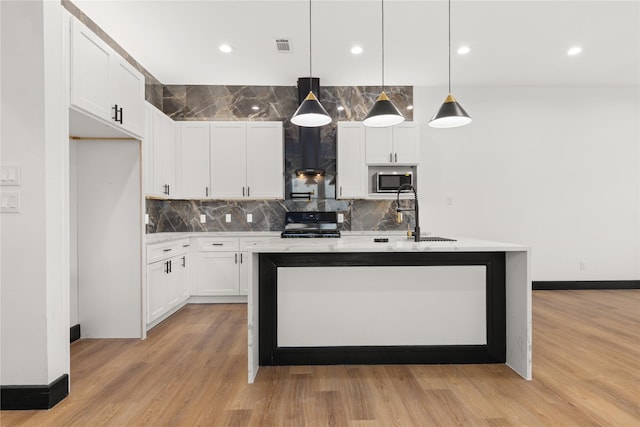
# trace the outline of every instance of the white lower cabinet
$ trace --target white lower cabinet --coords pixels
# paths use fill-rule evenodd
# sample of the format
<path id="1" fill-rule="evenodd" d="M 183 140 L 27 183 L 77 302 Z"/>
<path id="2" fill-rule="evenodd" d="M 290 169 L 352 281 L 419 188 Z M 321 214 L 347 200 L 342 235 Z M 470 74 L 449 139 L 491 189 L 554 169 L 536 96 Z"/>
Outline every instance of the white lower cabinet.
<path id="1" fill-rule="evenodd" d="M 147 245 L 147 299 L 146 320 L 149 325 L 178 308 L 189 296 L 189 256 L 188 251 L 189 245 L 189 239 L 180 239 L 180 240 Z"/>
<path id="2" fill-rule="evenodd" d="M 248 296 L 248 261 L 250 254 L 247 248 L 265 240 L 267 238 L 221 237 L 219 238 L 194 238 L 198 241 L 194 246 L 197 250 L 195 257 L 192 278 L 192 296 Z"/>

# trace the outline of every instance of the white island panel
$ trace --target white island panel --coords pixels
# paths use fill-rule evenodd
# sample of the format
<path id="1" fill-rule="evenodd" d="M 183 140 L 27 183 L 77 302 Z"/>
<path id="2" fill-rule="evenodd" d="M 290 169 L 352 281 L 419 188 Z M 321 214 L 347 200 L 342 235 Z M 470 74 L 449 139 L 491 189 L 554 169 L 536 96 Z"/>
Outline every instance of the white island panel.
<path id="1" fill-rule="evenodd" d="M 278 268 L 278 347 L 410 345 L 483 345 L 487 343 L 486 320 L 486 268 L 482 266 L 413 266 L 391 267 L 285 267 Z"/>

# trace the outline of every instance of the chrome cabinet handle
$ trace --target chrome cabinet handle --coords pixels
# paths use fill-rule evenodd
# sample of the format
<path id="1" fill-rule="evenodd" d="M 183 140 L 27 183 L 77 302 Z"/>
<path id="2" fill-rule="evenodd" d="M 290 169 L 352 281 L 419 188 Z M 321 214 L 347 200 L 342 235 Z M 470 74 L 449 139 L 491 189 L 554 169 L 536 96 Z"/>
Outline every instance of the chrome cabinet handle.
<path id="1" fill-rule="evenodd" d="M 169 248 L 167 249 L 163 249 L 163 252 L 168 252 L 172 250 L 173 249 Z"/>
<path id="2" fill-rule="evenodd" d="M 239 254 L 235 253 L 235 262 L 237 265 L 238 261 L 238 255 Z"/>
<path id="3" fill-rule="evenodd" d="M 245 187 L 242 187 L 242 197 L 246 196 L 245 195 Z"/>
<path id="4" fill-rule="evenodd" d="M 339 193 L 341 197 L 342 195 L 342 186 L 340 186 L 340 190 Z"/>
<path id="5" fill-rule="evenodd" d="M 212 243 L 212 246 L 222 246 L 225 244 L 223 243 Z"/>
<path id="6" fill-rule="evenodd" d="M 247 186 L 247 197 L 250 197 L 250 188 L 251 187 Z"/>
<path id="7" fill-rule="evenodd" d="M 240 253 L 240 262 L 242 265 L 243 261 L 243 255 L 244 254 Z"/>
<path id="8" fill-rule="evenodd" d="M 186 267 L 186 258 L 184 255 L 182 258 L 182 267 Z"/>
<path id="9" fill-rule="evenodd" d="M 209 189 L 207 185 L 205 188 L 205 196 L 208 197 L 209 195 Z"/>
<path id="10" fill-rule="evenodd" d="M 393 158 L 392 155 L 393 157 L 392 153 L 390 153 L 389 158 L 389 162 L 393 162 Z"/>
<path id="11" fill-rule="evenodd" d="M 397 157 L 397 153 L 394 154 L 395 158 L 395 162 L 397 163 L 398 161 Z"/>

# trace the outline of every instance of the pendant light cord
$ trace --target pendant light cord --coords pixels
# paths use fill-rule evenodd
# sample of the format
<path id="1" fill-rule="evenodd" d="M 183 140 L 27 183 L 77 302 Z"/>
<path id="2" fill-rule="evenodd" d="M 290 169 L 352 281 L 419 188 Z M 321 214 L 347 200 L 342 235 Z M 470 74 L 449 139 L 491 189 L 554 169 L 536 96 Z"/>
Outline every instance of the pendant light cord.
<path id="1" fill-rule="evenodd" d="M 449 0 L 448 3 L 448 93 L 451 94 L 451 0 Z"/>
<path id="2" fill-rule="evenodd" d="M 312 9 L 312 0 L 309 0 L 309 52 L 310 50 L 309 57 L 309 88 L 310 92 L 311 92 L 313 88 L 312 79 Z"/>
<path id="3" fill-rule="evenodd" d="M 382 66 L 382 91 L 383 93 L 385 89 L 384 76 L 385 47 L 384 28 L 384 0 L 381 0 L 381 13 L 382 17 L 381 20 L 382 24 L 381 35 L 381 42 L 382 50 L 381 48 Z"/>

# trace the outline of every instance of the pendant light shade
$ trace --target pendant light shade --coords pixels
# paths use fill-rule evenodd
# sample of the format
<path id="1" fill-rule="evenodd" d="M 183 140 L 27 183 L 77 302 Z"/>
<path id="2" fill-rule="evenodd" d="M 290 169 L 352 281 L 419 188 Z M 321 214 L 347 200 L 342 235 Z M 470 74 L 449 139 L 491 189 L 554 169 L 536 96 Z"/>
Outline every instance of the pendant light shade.
<path id="1" fill-rule="evenodd" d="M 328 124 L 332 121 L 325 108 L 320 103 L 313 92 L 312 90 L 309 93 L 300 105 L 292 117 L 291 122 L 296 125 L 306 127 L 314 127 L 323 126 Z"/>
<path id="2" fill-rule="evenodd" d="M 291 122 L 297 126 L 308 127 L 319 127 L 329 124 L 332 120 L 326 110 L 321 104 L 313 92 L 311 90 L 291 118 Z M 309 0 L 309 73 L 310 87 L 312 87 L 312 36 L 311 0 Z"/>
<path id="3" fill-rule="evenodd" d="M 385 89 L 384 80 L 384 0 L 381 0 L 382 12 L 382 28 L 381 32 L 382 38 L 382 91 L 375 103 L 367 115 L 363 122 L 364 125 L 370 127 L 386 127 L 395 125 L 404 122 L 404 117 L 387 96 L 384 90 Z"/>
<path id="4" fill-rule="evenodd" d="M 430 121 L 428 126 L 436 128 L 448 128 L 462 126 L 471 122 L 472 120 L 466 112 L 450 93 L 438 111 Z"/>
<path id="5" fill-rule="evenodd" d="M 448 85 L 449 93 L 443 104 L 430 121 L 428 125 L 435 128 L 449 128 L 463 126 L 473 121 L 462 107 L 451 94 L 451 0 L 448 0 L 448 40 L 449 45 L 448 54 Z"/>
<path id="6" fill-rule="evenodd" d="M 385 92 L 383 91 L 378 98 L 366 117 L 363 122 L 364 126 L 375 127 L 385 127 L 395 125 L 403 122 L 404 118 L 399 111 L 387 96 Z"/>

